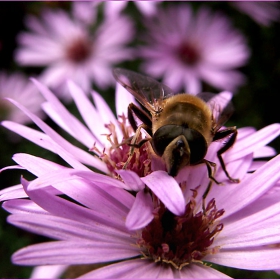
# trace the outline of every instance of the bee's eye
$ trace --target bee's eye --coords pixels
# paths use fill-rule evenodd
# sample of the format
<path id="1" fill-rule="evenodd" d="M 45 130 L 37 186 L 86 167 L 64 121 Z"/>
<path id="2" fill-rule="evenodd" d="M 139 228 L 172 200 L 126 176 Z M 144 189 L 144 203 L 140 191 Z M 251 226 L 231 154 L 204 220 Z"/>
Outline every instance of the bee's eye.
<path id="1" fill-rule="evenodd" d="M 185 137 L 187 141 L 190 148 L 191 154 L 190 160 L 190 164 L 194 164 L 197 163 L 204 158 L 207 151 L 207 143 L 204 137 L 201 133 L 196 130 L 188 128 L 187 128 L 183 130 L 183 134 Z"/>
<path id="2" fill-rule="evenodd" d="M 166 125 L 161 127 L 154 133 L 152 141 L 153 148 L 156 154 L 160 156 L 162 156 L 166 148 L 171 141 L 178 137 L 178 136 L 183 134 L 183 128 L 182 126 L 174 125 Z M 180 142 L 176 144 L 180 145 Z"/>

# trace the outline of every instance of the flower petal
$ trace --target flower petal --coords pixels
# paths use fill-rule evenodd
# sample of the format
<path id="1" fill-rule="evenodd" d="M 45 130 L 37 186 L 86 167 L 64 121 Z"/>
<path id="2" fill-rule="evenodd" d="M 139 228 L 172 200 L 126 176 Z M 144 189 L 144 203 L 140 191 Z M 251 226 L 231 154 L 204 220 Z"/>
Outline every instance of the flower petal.
<path id="1" fill-rule="evenodd" d="M 181 270 L 179 272 L 180 278 L 185 279 L 220 279 L 218 278 L 225 279 L 230 278 L 230 277 L 211 267 L 199 264 L 192 264 L 190 265 L 185 267 Z"/>
<path id="2" fill-rule="evenodd" d="M 69 266 L 63 265 L 48 265 L 44 266 L 38 266 L 34 268 L 31 274 L 30 279 L 55 279 L 61 277 L 68 267 Z"/>
<path id="3" fill-rule="evenodd" d="M 92 90 L 92 94 L 95 104 L 96 108 L 104 123 L 106 124 L 113 123 L 115 127 L 117 135 L 122 135 L 120 128 L 115 116 L 114 115 L 108 104 L 105 101 L 97 92 L 93 91 Z"/>
<path id="4" fill-rule="evenodd" d="M 39 127 L 51 138 L 52 146 L 55 152 L 60 156 L 68 163 L 75 168 L 82 170 L 87 170 L 87 168 L 77 160 L 73 156 L 73 155 L 78 158 L 83 158 L 84 155 L 87 159 L 90 155 L 89 154 L 73 145 L 62 137 L 50 127 L 39 118 L 33 114 L 25 108 L 20 104 L 13 100 L 9 99 L 11 103 L 15 105 L 31 118 L 35 124 Z M 102 171 L 107 172 L 107 169 L 104 163 L 91 155 L 91 160 L 94 161 L 93 166 L 95 166 Z"/>
<path id="5" fill-rule="evenodd" d="M 30 199 L 51 214 L 61 217 L 67 218 L 71 217 L 71 219 L 82 222 L 88 224 L 99 223 L 116 228 L 117 229 L 124 232 L 127 232 L 127 229 L 124 224 L 122 220 L 117 219 L 113 216 L 107 215 L 98 211 L 94 211 L 64 199 L 58 196 L 52 195 L 44 189 L 39 189 L 31 191 L 27 190 L 29 184 L 26 180 L 22 179 L 22 184 Z"/>
<path id="6" fill-rule="evenodd" d="M 146 193 L 145 190 L 142 190 L 137 193 L 135 201 L 126 219 L 126 227 L 130 230 L 136 230 L 140 229 L 144 227 L 154 218 L 153 211 L 153 203 L 150 194 Z"/>
<path id="7" fill-rule="evenodd" d="M 100 263 L 119 260 L 134 257 L 139 255 L 139 249 L 129 244 L 121 244 L 108 242 L 92 241 L 56 241 L 54 242 L 47 242 L 34 245 L 28 246 L 19 250 L 13 254 L 12 259 L 13 263 L 21 265 L 44 265 L 48 264 L 52 265 L 63 264 L 79 264 Z"/>
<path id="8" fill-rule="evenodd" d="M 134 172 L 133 171 L 120 169 L 121 170 L 116 170 L 116 171 L 122 178 L 127 187 L 127 189 L 134 191 L 139 191 L 143 190 L 145 186 L 144 184 L 136 173 Z"/>
<path id="9" fill-rule="evenodd" d="M 22 185 L 14 185 L 16 186 L 9 187 L 4 189 L 0 191 L 0 202 L 3 201 L 12 199 L 23 198 L 27 197 L 27 195 L 23 189 Z"/>
<path id="10" fill-rule="evenodd" d="M 265 127 L 262 129 L 248 136 L 243 138 L 239 141 L 238 137 L 237 140 L 233 147 L 224 155 L 225 162 L 233 161 L 239 158 L 241 158 L 248 154 L 252 153 L 266 145 L 274 139 L 280 134 L 280 124 L 276 123 Z"/>
<path id="11" fill-rule="evenodd" d="M 149 279 L 156 279 L 160 269 L 161 269 L 161 266 L 157 266 L 154 262 L 150 262 L 149 260 L 136 259 L 134 260 L 130 260 L 121 262 L 103 267 L 92 271 L 80 277 L 80 278 L 85 279 L 130 279 L 134 278 L 138 279 L 142 278 Z M 162 277 L 165 278 L 167 277 Z"/>
<path id="12" fill-rule="evenodd" d="M 226 211 L 222 218 L 227 217 L 250 204 L 274 186 L 274 185 L 280 178 L 279 168 L 280 160 L 280 155 L 278 155 L 260 168 L 252 174 L 248 174 L 239 184 L 233 184 L 229 187 L 228 185 L 224 192 L 220 192 L 220 196 L 216 197 L 217 201 L 216 200 L 217 205 L 226 205 Z"/>
<path id="13" fill-rule="evenodd" d="M 165 171 L 156 171 L 141 179 L 155 194 L 166 206 L 170 211 L 176 215 L 182 215 L 185 210 L 185 200 L 181 189 L 175 179 L 167 174 Z"/>
<path id="14" fill-rule="evenodd" d="M 274 270 L 280 268 L 279 258 L 280 259 L 280 248 L 265 248 L 267 247 L 256 248 L 252 248 L 243 248 L 240 250 L 222 250 L 218 253 L 213 255 L 208 255 L 204 260 L 218 264 L 242 269 L 259 270 Z"/>
<path id="15" fill-rule="evenodd" d="M 43 214 L 37 214 L 33 213 L 31 216 L 27 211 L 23 214 L 15 214 L 8 216 L 8 222 L 18 227 L 33 233 L 49 237 L 50 238 L 59 240 L 78 241 L 92 241 L 90 240 L 99 241 L 110 242 L 115 243 L 115 242 L 127 244 L 129 243 L 133 243 L 133 240 L 128 232 L 126 233 L 118 231 L 112 227 L 108 227 L 97 223 L 91 225 L 82 223 L 78 221 L 73 220 L 55 216 Z"/>
<path id="16" fill-rule="evenodd" d="M 35 84 L 42 94 L 50 103 L 55 112 L 58 112 L 58 114 L 60 118 L 71 133 L 74 137 L 78 139 L 88 147 L 91 147 L 92 143 L 96 142 L 96 140 L 90 132 L 74 115 L 70 114 L 70 113 L 54 94 L 44 85 L 37 80 L 33 78 L 32 77 L 31 81 Z"/>
<path id="17" fill-rule="evenodd" d="M 16 214 L 23 214 L 21 213 L 27 214 L 25 213 L 34 214 L 41 214 L 48 215 L 48 212 L 43 209 L 33 202 L 34 201 L 23 199 L 13 199 L 15 200 L 10 200 L 3 203 L 2 206 L 5 210 L 11 213 Z"/>
<path id="18" fill-rule="evenodd" d="M 68 87 L 74 101 L 79 110 L 80 113 L 83 118 L 83 119 L 91 131 L 96 137 L 100 143 L 100 144 L 103 142 L 101 136 L 102 133 L 107 132 L 105 125 L 101 117 L 98 113 L 96 109 L 90 101 L 85 94 L 81 89 L 81 88 L 71 81 L 68 81 Z M 92 141 L 91 145 L 94 143 Z"/>
<path id="19" fill-rule="evenodd" d="M 135 99 L 132 94 L 131 94 L 122 86 L 118 83 L 116 83 L 116 95 L 115 99 L 117 116 L 119 116 L 123 114 L 127 115 L 128 105 L 131 103 L 136 103 L 135 100 Z M 109 3 L 108 1 L 107 3 Z"/>
<path id="20" fill-rule="evenodd" d="M 54 162 L 38 157 L 28 154 L 22 153 L 18 153 L 13 155 L 12 159 L 27 170 L 37 176 L 41 176 L 47 173 L 54 171 L 63 170 L 67 168 Z"/>

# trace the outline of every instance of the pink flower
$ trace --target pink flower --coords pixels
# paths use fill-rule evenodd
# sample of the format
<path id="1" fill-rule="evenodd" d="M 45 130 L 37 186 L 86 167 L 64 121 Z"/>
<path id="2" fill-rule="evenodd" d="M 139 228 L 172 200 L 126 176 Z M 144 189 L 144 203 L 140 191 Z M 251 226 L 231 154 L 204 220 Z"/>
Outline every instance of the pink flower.
<path id="1" fill-rule="evenodd" d="M 103 264 L 101 268 L 93 270 L 82 276 L 88 278 L 223 278 L 228 276 L 204 264 L 215 263 L 220 265 L 244 269 L 261 270 L 280 269 L 280 249 L 272 246 L 280 242 L 279 222 L 280 218 L 279 195 L 269 191 L 279 186 L 280 178 L 279 167 L 280 157 L 278 156 L 269 161 L 254 161 L 254 158 L 271 156 L 275 156 L 275 151 L 266 145 L 280 134 L 280 124 L 273 124 L 258 131 L 250 127 L 239 129 L 236 143 L 223 157 L 231 175 L 242 180 L 239 184 L 229 183 L 218 163 L 215 178 L 224 182 L 223 186 L 214 185 L 207 198 L 205 213 L 201 207 L 202 201 L 201 197 L 209 182 L 206 165 L 186 166 L 175 179 L 162 170 L 156 170 L 145 176 L 140 176 L 130 170 L 116 169 L 122 180 L 117 179 L 114 172 L 110 172 L 111 176 L 96 173 L 87 166 L 91 166 L 108 173 L 109 161 L 118 158 L 109 147 L 105 148 L 108 157 L 103 161 L 92 156 L 87 152 L 69 143 L 37 117 L 18 103 L 12 101 L 30 117 L 44 133 L 7 121 L 1 124 L 40 145 L 56 153 L 64 159 L 68 167 L 28 154 L 14 154 L 13 159 L 19 165 L 5 168 L 24 168 L 33 174 L 38 178 L 29 182 L 22 177 L 21 186 L 12 187 L 0 192 L 3 208 L 12 214 L 7 218 L 11 224 L 32 232 L 57 240 L 28 246 L 17 251 L 12 258 L 14 264 L 41 266 L 54 265 L 52 272 L 57 277 L 56 272 L 65 266 L 81 264 Z M 122 131 L 122 122 L 118 124 L 105 103 L 97 94 L 93 93 L 96 109 L 79 88 L 71 82 L 67 84 L 87 126 L 83 125 L 65 109 L 56 97 L 43 85 L 34 81 L 47 100 L 43 107 L 56 122 L 79 141 L 91 148 L 95 140 L 100 149 L 104 146 L 100 134 L 102 125 L 110 120 Z M 214 141 L 209 148 L 206 158 L 217 163 L 217 151 L 223 143 Z M 124 110 L 117 90 L 117 112 L 121 115 Z M 116 127 L 116 138 L 121 136 Z M 100 124 L 95 131 L 94 124 Z"/>
<path id="2" fill-rule="evenodd" d="M 169 86 L 177 92 L 183 89 L 188 93 L 196 94 L 202 91 L 202 86 L 201 82 L 203 81 L 219 89 L 233 91 L 244 82 L 244 76 L 233 68 L 244 66 L 249 56 L 249 51 L 244 36 L 232 27 L 229 19 L 218 13 L 213 13 L 205 7 L 201 7 L 195 15 L 189 6 L 181 3 L 158 9 L 157 17 L 145 20 L 147 31 L 144 37 L 146 45 L 140 48 L 140 56 L 145 60 L 142 66 L 144 71 L 155 77 L 163 79 L 163 83 Z"/>
<path id="3" fill-rule="evenodd" d="M 26 24 L 30 31 L 20 33 L 18 37 L 18 41 L 20 45 L 15 54 L 15 59 L 20 65 L 29 66 L 40 66 L 45 67 L 41 79 L 44 83 L 56 89 L 59 93 L 62 87 L 62 94 L 65 94 L 64 86 L 67 79 L 72 79 L 88 93 L 92 83 L 101 88 L 105 88 L 113 84 L 114 80 L 111 73 L 111 66 L 131 57 L 131 52 L 125 45 L 132 39 L 133 33 L 132 23 L 129 18 L 119 15 L 113 19 L 109 18 L 105 18 L 102 23 L 98 26 L 94 32 L 91 31 L 95 22 L 85 24 L 80 17 L 72 19 L 69 14 L 62 10 L 45 10 L 41 15 L 40 19 L 33 16 L 27 17 Z M 84 4 L 77 2 L 75 12 L 77 16 L 77 6 Z"/>
<path id="4" fill-rule="evenodd" d="M 1 116 L 1 120 L 6 119 L 23 124 L 31 121 L 23 112 L 19 110 L 4 98 L 11 98 L 23 105 L 36 115 L 43 117 L 44 115 L 40 105 L 43 101 L 43 99 L 36 87 L 23 75 L 25 74 L 18 73 L 8 74 L 4 72 L 0 72 L 0 102 Z"/>
<path id="5" fill-rule="evenodd" d="M 249 16 L 258 23 L 265 26 L 269 26 L 271 25 L 273 21 L 279 21 L 280 16 L 280 12 L 279 3 L 271 1 L 235 1 L 237 2 L 232 2 L 230 3 L 240 11 L 248 15 Z"/>

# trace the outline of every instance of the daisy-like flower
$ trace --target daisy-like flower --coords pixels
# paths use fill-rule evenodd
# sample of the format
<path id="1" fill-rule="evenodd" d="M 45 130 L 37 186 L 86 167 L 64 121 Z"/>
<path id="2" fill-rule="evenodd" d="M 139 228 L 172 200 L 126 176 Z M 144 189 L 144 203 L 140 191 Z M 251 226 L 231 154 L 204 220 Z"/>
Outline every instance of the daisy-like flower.
<path id="1" fill-rule="evenodd" d="M 0 110 L 1 114 L 0 119 L 2 120 L 7 119 L 16 122 L 24 124 L 30 122 L 30 119 L 21 111 L 16 108 L 9 102 L 4 98 L 11 98 L 15 100 L 26 107 L 32 112 L 40 117 L 45 116 L 41 108 L 41 103 L 43 102 L 43 98 L 37 89 L 22 73 L 18 73 L 8 74 L 2 71 L 0 74 Z"/>
<path id="2" fill-rule="evenodd" d="M 231 5 L 232 5 L 240 11 L 248 15 L 260 25 L 269 26 L 275 21 L 279 21 L 280 17 L 280 10 L 279 3 L 271 1 L 259 1 L 261 2 L 255 1 L 238 1 L 236 2 L 232 2 Z"/>
<path id="3" fill-rule="evenodd" d="M 15 154 L 13 158 L 17 165 L 5 169 L 23 168 L 34 174 L 38 178 L 30 182 L 22 178 L 20 186 L 15 186 L 1 191 L 1 200 L 6 200 L 2 207 L 12 214 L 7 218 L 9 222 L 24 229 L 57 240 L 28 246 L 17 251 L 12 258 L 14 264 L 40 266 L 39 269 L 44 269 L 44 265 L 53 265 L 53 274 L 69 265 L 90 264 L 98 264 L 99 268 L 93 270 L 83 275 L 84 278 L 224 278 L 228 277 L 207 264 L 215 263 L 220 265 L 244 269 L 261 270 L 280 269 L 280 249 L 273 245 L 280 243 L 280 209 L 278 196 L 269 191 L 279 186 L 280 178 L 279 167 L 280 157 L 278 156 L 269 161 L 253 161 L 253 158 L 275 156 L 275 151 L 266 145 L 280 134 L 280 124 L 274 124 L 257 131 L 250 127 L 239 129 L 236 144 L 223 156 L 230 175 L 241 180 L 239 184 L 230 184 L 221 168 L 217 163 L 216 179 L 225 183 L 221 186 L 213 185 L 210 193 L 207 198 L 205 211 L 202 211 L 202 196 L 209 183 L 208 172 L 204 165 L 189 166 L 182 169 L 176 178 L 167 175 L 164 170 L 156 170 L 157 164 L 149 164 L 149 152 L 139 150 L 137 155 L 127 169 L 118 169 L 118 163 L 123 166 L 125 142 L 119 142 L 119 135 L 130 136 L 123 121 L 118 123 L 100 96 L 93 92 L 96 108 L 74 83 L 69 82 L 69 88 L 87 126 L 83 125 L 65 109 L 56 97 L 43 85 L 34 81 L 48 102 L 43 105 L 46 112 L 63 128 L 80 142 L 96 151 L 102 148 L 102 138 L 96 135 L 103 132 L 101 125 L 111 123 L 107 128 L 112 132 L 105 137 L 109 143 L 101 156 L 102 160 L 95 158 L 85 151 L 70 144 L 36 116 L 16 102 L 12 101 L 30 117 L 44 132 L 40 132 L 9 121 L 1 123 L 6 127 L 42 146 L 60 155 L 71 167 L 66 167 L 44 159 L 27 154 Z M 210 145 L 206 159 L 218 163 L 217 153 L 223 143 L 215 142 Z M 117 92 L 117 110 L 120 120 L 124 118 L 123 101 L 128 101 Z M 99 174 L 91 170 L 86 166 L 92 166 L 113 176 Z"/>
<path id="4" fill-rule="evenodd" d="M 140 55 L 144 60 L 142 67 L 144 71 L 155 77 L 163 79 L 163 83 L 167 84 L 174 90 L 179 91 L 183 89 L 187 92 L 192 94 L 196 94 L 202 91 L 202 81 L 203 81 L 219 89 L 233 91 L 244 82 L 244 76 L 233 68 L 243 66 L 249 57 L 249 50 L 246 44 L 244 36 L 232 27 L 229 19 L 218 13 L 213 13 L 205 7 L 201 7 L 195 15 L 188 5 L 178 3 L 169 7 L 158 9 L 157 17 L 146 21 L 147 33 L 144 37 L 145 45 L 140 48 Z"/>
<path id="5" fill-rule="evenodd" d="M 40 19 L 30 15 L 26 19 L 26 25 L 30 31 L 26 32 L 21 32 L 18 37 L 19 47 L 15 53 L 15 59 L 20 65 L 27 66 L 40 66 L 45 67 L 41 79 L 44 83 L 55 89 L 62 94 L 65 94 L 65 80 L 71 79 L 81 86 L 87 93 L 91 87 L 91 82 L 101 88 L 105 88 L 113 84 L 113 78 L 111 72 L 112 65 L 130 58 L 132 52 L 125 45 L 131 40 L 133 33 L 132 23 L 128 17 L 119 15 L 113 19 L 106 17 L 100 25 L 96 27 L 94 32 L 91 31 L 96 22 L 91 22 L 91 24 L 86 24 L 79 18 L 71 18 L 69 14 L 62 10 L 44 10 L 41 15 Z M 84 3 L 77 3 L 75 6 L 75 14 L 79 14 L 77 6 Z"/>

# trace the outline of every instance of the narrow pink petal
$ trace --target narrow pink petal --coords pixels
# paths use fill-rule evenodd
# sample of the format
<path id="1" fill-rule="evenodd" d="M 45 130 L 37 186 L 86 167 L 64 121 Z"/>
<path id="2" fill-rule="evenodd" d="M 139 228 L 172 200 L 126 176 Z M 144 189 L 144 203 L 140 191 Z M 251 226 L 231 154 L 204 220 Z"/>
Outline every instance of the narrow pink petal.
<path id="1" fill-rule="evenodd" d="M 86 124 L 94 135 L 95 135 L 101 145 L 104 140 L 104 138 L 102 138 L 101 134 L 105 132 L 109 132 L 105 129 L 105 124 L 92 103 L 81 89 L 81 88 L 77 86 L 74 82 L 70 81 L 68 81 L 68 87 L 71 94 L 82 117 Z"/>
<path id="2" fill-rule="evenodd" d="M 41 176 L 47 173 L 58 170 L 63 170 L 67 168 L 51 161 L 38 157 L 29 154 L 19 153 L 13 155 L 12 159 L 20 165 L 22 166 L 32 173 L 37 176 Z"/>
<path id="3" fill-rule="evenodd" d="M 0 191 L 0 201 L 3 201 L 12 199 L 23 198 L 27 197 L 27 195 L 24 190 L 22 186 L 23 185 L 14 185 L 16 186 L 9 187 L 4 189 Z"/>
<path id="4" fill-rule="evenodd" d="M 253 159 L 253 153 L 245 155 L 244 154 L 243 158 L 240 158 L 226 164 L 227 169 L 230 173 L 230 175 L 234 178 L 238 178 L 241 182 L 243 179 L 247 174 L 249 169 L 250 169 Z M 216 171 L 218 175 L 214 177 L 218 180 L 218 181 L 223 183 L 226 186 L 237 185 L 234 183 L 230 183 L 225 173 L 219 163 L 219 169 L 218 167 Z M 217 186 L 221 188 L 224 186 L 222 185 L 221 186 Z M 218 159 L 216 162 L 218 163 Z"/>
<path id="5" fill-rule="evenodd" d="M 157 265 L 153 262 L 149 260 L 144 260 L 139 258 L 139 259 L 124 261 L 114 264 L 103 267 L 92 271 L 80 277 L 80 278 L 85 279 L 130 279 L 134 278 L 138 279 L 142 278 L 149 279 L 156 279 L 162 266 Z M 165 278 L 167 277 L 162 277 Z"/>
<path id="6" fill-rule="evenodd" d="M 87 146 L 90 147 L 96 140 L 87 128 L 74 116 L 70 113 L 54 94 L 44 85 L 35 79 L 31 79 L 33 82 L 37 87 L 45 98 L 49 101 L 55 111 L 58 112 L 61 119 L 68 128 L 72 133 L 71 134 L 78 139 Z M 86 144 L 85 142 L 86 139 Z"/>
<path id="7" fill-rule="evenodd" d="M 275 224 L 270 223 L 270 227 L 263 228 L 267 225 L 263 225 L 258 228 L 254 227 L 250 230 L 244 231 L 241 234 L 240 231 L 236 234 L 230 234 L 224 238 L 219 238 L 218 242 L 215 242 L 215 246 L 221 246 L 221 248 L 229 250 L 239 249 L 251 247 L 263 246 L 267 245 L 268 246 L 275 244 L 280 244 L 280 239 L 279 235 L 280 231 L 278 227 L 279 221 Z"/>
<path id="8" fill-rule="evenodd" d="M 94 91 L 92 91 L 92 94 L 96 108 L 103 121 L 103 123 L 107 124 L 112 123 L 114 124 L 117 134 L 118 135 L 122 135 L 119 125 L 115 116 L 110 108 L 103 98 L 97 93 Z"/>
<path id="9" fill-rule="evenodd" d="M 55 153 L 55 146 L 53 143 L 52 139 L 47 135 L 37 130 L 32 129 L 23 125 L 9 121 L 3 121 L 1 124 L 8 129 L 14 132 L 31 141 L 39 146 L 51 151 Z"/>
<path id="10" fill-rule="evenodd" d="M 114 187 L 119 181 L 105 175 L 98 174 L 94 177 L 100 178 L 98 184 L 95 184 L 89 181 L 86 181 L 75 175 L 75 170 L 65 168 L 58 170 L 50 170 L 30 183 L 28 187 L 29 191 L 47 187 L 51 185 L 58 190 L 80 203 L 91 209 L 98 211 L 102 208 L 102 212 L 112 216 L 118 216 L 122 217 L 127 215 L 131 201 L 135 197 L 123 190 L 124 195 L 120 195 L 120 190 Z M 102 187 L 102 184 L 106 184 L 111 183 L 111 187 L 109 191 Z M 124 200 L 119 200 L 121 196 Z"/>
<path id="11" fill-rule="evenodd" d="M 78 129 L 73 129 L 73 125 L 72 121 L 68 119 L 65 115 L 63 115 L 59 109 L 55 107 L 55 105 L 49 102 L 44 102 L 41 106 L 45 113 L 59 126 L 63 129 L 70 135 L 84 145 L 88 149 L 92 148 L 93 143 L 96 143 L 97 147 L 101 149 L 102 149 L 103 146 L 95 136 L 81 123 L 79 124 L 80 128 Z"/>
<path id="12" fill-rule="evenodd" d="M 254 158 L 258 158 L 271 157 L 275 156 L 277 153 L 275 149 L 269 146 L 266 146 L 262 147 L 254 152 Z"/>
<path id="13" fill-rule="evenodd" d="M 142 190 L 137 193 L 135 201 L 128 215 L 127 216 L 125 226 L 130 230 L 137 230 L 142 228 L 149 224 L 154 217 L 153 213 L 153 209 L 154 209 L 152 200 L 150 194 Z"/>
<path id="14" fill-rule="evenodd" d="M 181 270 L 179 272 L 180 278 L 185 279 L 226 279 L 230 278 L 230 277 L 213 268 L 209 267 L 211 266 L 207 266 L 200 264 L 192 264 L 190 265 L 185 267 Z"/>
<path id="15" fill-rule="evenodd" d="M 238 139 L 240 140 L 244 138 L 245 137 L 247 137 L 256 132 L 256 129 L 253 127 L 241 127 L 243 128 L 238 128 Z"/>
<path id="16" fill-rule="evenodd" d="M 280 134 L 280 124 L 275 123 L 264 128 L 247 137 L 244 138 L 239 141 L 238 138 L 232 149 L 229 150 L 224 156 L 226 162 L 233 161 L 246 155 L 254 152 L 266 145 L 274 139 Z"/>
<path id="17" fill-rule="evenodd" d="M 170 211 L 176 215 L 182 215 L 185 210 L 185 200 L 181 189 L 175 179 L 167 174 L 165 171 L 156 171 L 141 179 L 155 194 L 165 205 Z"/>
<path id="18" fill-rule="evenodd" d="M 47 265 L 45 266 L 38 266 L 34 268 L 31 274 L 30 278 L 33 279 L 56 279 L 61 277 L 68 267 L 69 266 L 63 265 Z"/>
<path id="19" fill-rule="evenodd" d="M 72 166 L 77 169 L 86 170 L 87 168 L 73 157 L 73 155 L 79 155 L 79 151 L 85 152 L 81 150 L 80 150 L 64 139 L 57 133 L 39 118 L 35 115 L 33 114 L 25 108 L 20 104 L 13 100 L 9 99 L 11 103 L 15 105 L 20 109 L 33 120 L 35 124 L 43 130 L 46 134 L 50 136 L 53 142 L 53 147 L 58 155 L 59 155 L 67 162 Z M 100 166 L 102 168 L 101 163 Z"/>
<path id="20" fill-rule="evenodd" d="M 47 211 L 46 211 L 33 202 L 34 201 L 23 199 L 17 199 L 13 200 L 7 201 L 2 204 L 2 207 L 7 211 L 13 214 L 25 214 L 27 213 L 31 215 L 32 214 L 39 214 L 48 215 Z"/>
<path id="21" fill-rule="evenodd" d="M 216 254 L 212 255 L 208 255 L 205 259 L 206 260 L 217 264 L 222 265 L 228 266 L 236 268 L 254 270 L 274 270 L 280 268 L 279 258 L 280 260 L 280 248 L 270 248 L 262 247 L 260 248 L 243 248 L 240 250 L 223 250 Z"/>
<path id="22" fill-rule="evenodd" d="M 144 184 L 136 173 L 132 171 L 128 170 L 125 170 L 121 169 L 123 170 L 118 170 L 116 171 L 122 178 L 127 187 L 127 189 L 134 191 L 139 191 L 143 190 L 145 186 Z"/>
<path id="23" fill-rule="evenodd" d="M 19 165 L 15 165 L 11 166 L 7 166 L 1 169 L 0 168 L 0 173 L 2 173 L 4 171 L 9 170 L 20 169 L 25 170 L 25 168 Z M 1 190 L 0 192 L 1 194 Z"/>
<path id="24" fill-rule="evenodd" d="M 230 188 L 227 185 L 227 190 L 224 192 L 221 191 L 219 197 L 216 197 L 216 205 L 223 205 L 227 206 L 226 211 L 222 218 L 224 218 L 228 216 L 247 206 L 273 187 L 276 182 L 280 179 L 279 167 L 280 161 L 280 156 L 277 156 L 271 160 L 264 165 L 252 174 L 248 174 L 239 184 L 231 184 Z"/>
<path id="25" fill-rule="evenodd" d="M 126 216 L 130 208 L 132 201 L 134 201 L 134 197 L 129 193 L 122 189 L 115 188 L 113 184 L 119 182 L 109 177 L 111 184 L 109 188 L 105 188 L 108 184 L 107 176 L 99 174 L 98 178 L 102 179 L 97 183 L 82 179 L 71 174 L 74 172 L 71 169 L 65 172 L 58 171 L 58 172 L 53 171 L 51 176 L 48 174 L 37 179 L 37 182 L 30 183 L 30 189 L 33 188 L 33 183 L 35 184 L 35 188 L 39 187 L 40 188 L 46 185 L 50 184 L 54 187 L 78 202 L 83 205 L 93 210 L 100 211 L 98 210 L 102 209 L 102 213 L 106 213 L 108 215 L 117 217 L 118 216 L 122 217 Z M 43 185 L 38 186 L 38 182 Z"/>
<path id="26" fill-rule="evenodd" d="M 73 171 L 73 175 L 76 175 L 89 180 L 96 183 L 102 183 L 113 186 L 118 188 L 125 189 L 129 189 L 126 185 L 119 180 L 112 178 L 106 175 L 100 174 L 94 172 L 88 171 L 81 171 L 77 170 L 79 171 Z"/>
<path id="27" fill-rule="evenodd" d="M 13 263 L 20 265 L 43 265 L 50 264 L 48 265 L 67 264 L 65 265 L 74 264 L 87 264 L 108 262 L 113 261 L 135 257 L 139 255 L 139 249 L 129 244 L 121 244 L 108 242 L 82 241 L 57 241 L 53 242 L 46 242 L 26 247 L 19 250 L 13 254 L 12 259 Z"/>
<path id="28" fill-rule="evenodd" d="M 33 191 L 28 191 L 28 182 L 22 178 L 22 183 L 25 190 L 28 194 L 31 200 L 37 204 L 51 214 L 61 217 L 67 218 L 71 217 L 71 219 L 82 222 L 86 224 L 100 223 L 106 226 L 110 226 L 124 232 L 128 232 L 125 226 L 123 220 L 116 219 L 116 216 L 111 216 L 104 214 L 99 211 L 94 211 L 64 199 L 58 196 L 52 195 L 44 189 L 41 189 Z"/>
<path id="29" fill-rule="evenodd" d="M 127 116 L 128 105 L 131 103 L 136 103 L 135 100 L 135 99 L 132 94 L 131 94 L 122 86 L 118 83 L 116 83 L 116 95 L 115 99 L 117 116 L 119 116 L 123 114 L 126 116 Z"/>
<path id="30" fill-rule="evenodd" d="M 254 161 L 252 162 L 250 167 L 248 171 L 249 172 L 255 171 L 260 168 L 265 164 L 266 164 L 267 161 L 261 160 L 257 160 L 259 161 Z"/>
<path id="31" fill-rule="evenodd" d="M 126 233 L 115 230 L 114 228 L 105 226 L 97 223 L 92 225 L 81 223 L 81 222 L 50 215 L 33 213 L 30 215 L 26 210 L 26 214 L 15 214 L 8 216 L 8 222 L 18 227 L 28 231 L 39 235 L 46 236 L 53 239 L 61 240 L 78 241 L 78 240 L 85 241 L 92 241 L 90 240 L 99 241 L 103 241 L 115 243 L 115 242 L 122 243 L 126 244 L 135 242 L 128 232 Z"/>

